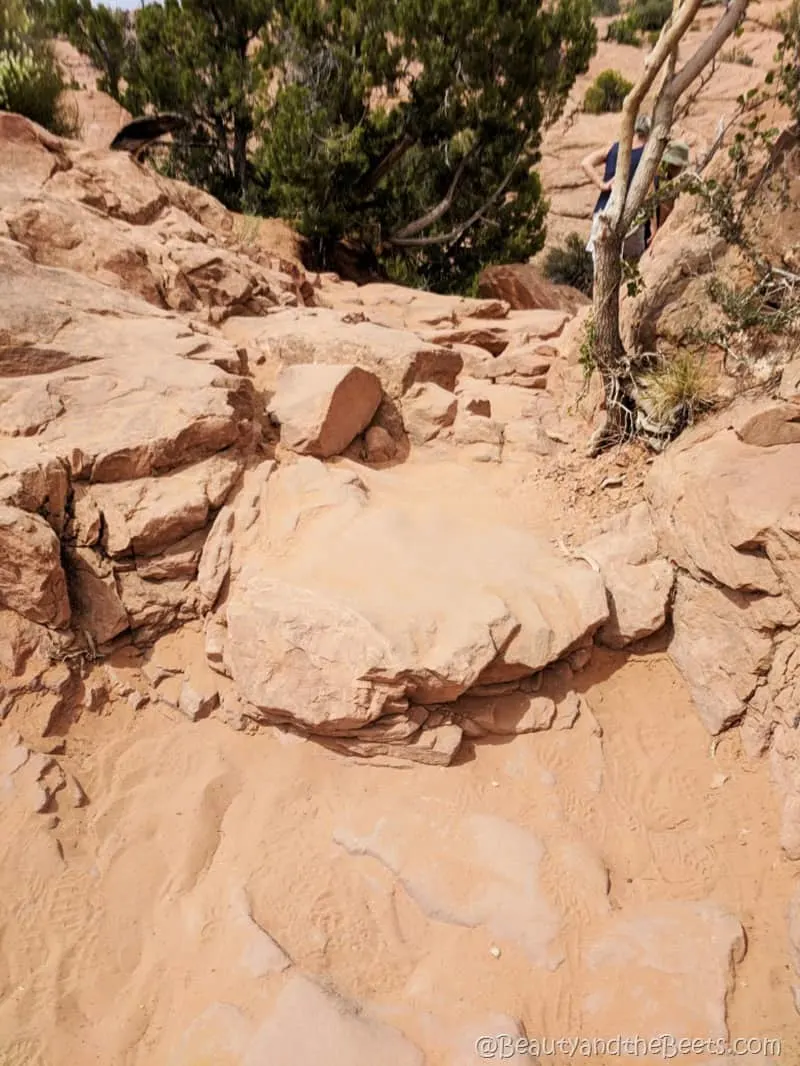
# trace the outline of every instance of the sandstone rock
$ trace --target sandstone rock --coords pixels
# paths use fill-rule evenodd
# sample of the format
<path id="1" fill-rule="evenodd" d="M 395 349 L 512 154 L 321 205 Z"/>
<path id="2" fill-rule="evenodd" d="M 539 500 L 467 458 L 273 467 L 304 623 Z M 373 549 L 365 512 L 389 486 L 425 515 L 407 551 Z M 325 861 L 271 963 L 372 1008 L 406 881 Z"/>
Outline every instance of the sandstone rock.
<path id="1" fill-rule="evenodd" d="M 488 735 L 507 736 L 545 730 L 551 726 L 556 716 L 556 705 L 549 697 L 532 695 L 521 692 L 513 692 L 492 697 L 471 695 L 463 696 L 452 705 L 452 713 L 458 717 L 467 736 L 476 737 Z"/>
<path id="2" fill-rule="evenodd" d="M 235 454 L 223 454 L 157 478 L 147 478 L 93 486 L 90 492 L 104 523 L 104 545 L 110 556 L 157 554 L 165 547 L 182 540 L 189 534 L 205 526 L 211 510 L 221 507 L 244 467 L 241 457 Z"/>
<path id="3" fill-rule="evenodd" d="M 9 674 L 16 675 L 23 672 L 29 660 L 42 646 L 46 638 L 46 631 L 43 627 L 31 622 L 15 611 L 11 610 L 0 610 L 0 668 Z"/>
<path id="4" fill-rule="evenodd" d="M 184 682 L 181 688 L 178 703 L 178 709 L 192 721 L 196 721 L 200 718 L 205 717 L 219 705 L 219 690 L 215 687 L 210 687 L 194 678 Z"/>
<path id="5" fill-rule="evenodd" d="M 566 285 L 557 285 L 544 278 L 537 268 L 529 264 L 511 264 L 486 267 L 480 274 L 478 280 L 478 292 L 481 297 L 503 299 L 513 310 L 524 309 L 543 309 L 569 312 L 573 314 L 581 307 L 590 304 L 590 299 L 578 290 Z"/>
<path id="6" fill-rule="evenodd" d="M 39 515 L 27 514 L 17 508 L 0 504 L 0 607 L 10 608 L 31 621 L 58 628 L 66 625 L 70 617 L 70 609 L 64 572 L 61 564 L 59 539 L 49 525 Z"/>
<path id="7" fill-rule="evenodd" d="M 669 648 L 669 654 L 688 683 L 699 715 L 709 732 L 716 734 L 742 717 L 748 700 L 755 689 L 759 676 L 768 670 L 772 647 L 770 637 L 759 625 L 754 604 L 744 595 L 726 591 L 680 576 L 677 582 L 673 613 L 674 636 Z"/>
<path id="8" fill-rule="evenodd" d="M 315 363 L 357 366 L 376 375 L 388 396 L 397 401 L 415 383 L 432 382 L 452 391 L 463 362 L 458 354 L 445 348 L 427 343 L 412 334 L 362 321 L 348 321 L 348 316 L 328 310 L 317 309 L 300 312 L 283 310 L 264 319 L 232 318 L 223 326 L 223 333 L 237 344 L 242 344 L 262 354 L 267 366 L 259 375 L 275 378 L 280 366 Z"/>
<path id="9" fill-rule="evenodd" d="M 109 561 L 89 549 L 79 547 L 68 551 L 67 556 L 69 564 L 69 585 L 75 612 L 75 620 L 80 629 L 86 631 L 97 645 L 105 644 L 129 628 L 130 620 L 118 592 L 113 568 Z"/>
<path id="10" fill-rule="evenodd" d="M 413 443 L 421 445 L 436 437 L 442 429 L 452 424 L 456 416 L 457 406 L 456 397 L 450 392 L 432 383 L 414 385 L 405 395 L 402 405 L 403 418 L 409 438 Z"/>
<path id="11" fill-rule="evenodd" d="M 497 422 L 482 415 L 462 411 L 457 413 L 452 429 L 452 442 L 458 446 L 460 451 L 475 461 L 486 462 L 501 462 L 504 440 L 503 427 Z"/>
<path id="12" fill-rule="evenodd" d="M 706 573 L 729 588 L 767 592 L 773 595 L 780 593 L 782 582 L 770 557 L 775 539 L 793 526 L 800 503 L 800 484 L 792 473 L 797 467 L 800 445 L 791 444 L 769 449 L 746 444 L 731 431 L 713 432 L 713 426 L 703 431 L 710 436 L 701 442 L 689 434 L 656 460 L 645 488 L 663 548 L 669 556 L 699 579 Z"/>
<path id="13" fill-rule="evenodd" d="M 581 546 L 580 553 L 597 564 L 604 579 L 609 596 L 610 618 L 597 634 L 599 642 L 614 648 L 620 648 L 658 631 L 665 623 L 674 582 L 673 567 L 665 560 L 656 558 L 657 542 L 646 504 L 639 504 L 623 517 L 610 524 L 610 528 Z"/>
<path id="14" fill-rule="evenodd" d="M 544 886 L 543 868 L 546 861 L 552 877 L 569 876 L 574 892 L 592 912 L 607 913 L 607 874 L 596 855 L 586 846 L 551 850 L 533 833 L 498 816 L 479 814 L 459 815 L 437 811 L 432 818 L 413 810 L 384 813 L 379 808 L 361 820 L 364 828 L 340 827 L 334 833 L 334 841 L 353 855 L 373 857 L 393 873 L 422 911 L 438 921 L 472 928 L 482 926 L 503 946 L 507 941 L 522 950 L 532 966 L 548 971 L 555 970 L 564 959 L 563 915 Z"/>
<path id="15" fill-rule="evenodd" d="M 364 457 L 367 462 L 378 464 L 391 461 L 397 453 L 397 444 L 389 432 L 383 426 L 372 426 L 365 432 L 364 445 Z"/>
<path id="16" fill-rule="evenodd" d="M 226 627 L 224 662 L 240 694 L 269 720 L 293 722 L 300 728 L 326 735 L 348 734 L 398 709 L 398 700 L 424 704 L 450 702 L 468 690 L 491 665 L 519 677 L 534 674 L 603 623 L 608 613 L 601 579 L 586 568 L 557 559 L 544 544 L 521 532 L 496 526 L 488 540 L 480 526 L 451 529 L 433 514 L 373 502 L 353 474 L 305 458 L 273 474 L 263 487 L 259 517 L 246 536 L 236 528 L 228 598 L 219 616 Z M 334 544 L 336 566 L 322 565 Z"/>
<path id="17" fill-rule="evenodd" d="M 380 403 L 382 391 L 378 378 L 373 374 L 353 366 L 329 366 L 318 364 L 290 366 L 282 371 L 268 411 L 281 426 L 281 443 L 295 452 L 326 458 L 339 454 L 369 425 Z"/>
<path id="18" fill-rule="evenodd" d="M 288 981 L 279 995 L 271 1011 L 254 1036 L 241 1060 L 241 1066 L 315 1066 L 319 1063 L 320 1047 L 324 1047 L 326 1066 L 374 1066 L 378 1063 L 390 1063 L 394 1066 L 425 1066 L 423 1053 L 396 1030 L 375 1020 L 330 992 L 326 992 L 307 978 L 296 975 Z M 314 1019 L 313 1027 L 309 1025 L 310 1017 Z"/>
<path id="19" fill-rule="evenodd" d="M 784 800 L 781 816 L 780 843 L 787 858 L 794 861 L 800 860 L 800 793 L 790 793 Z"/>
<path id="20" fill-rule="evenodd" d="M 743 443 L 760 447 L 770 447 L 779 445 L 800 443 L 800 402 L 778 403 L 767 400 L 754 406 L 749 405 L 736 416 L 733 423 L 736 434 Z"/>
<path id="21" fill-rule="evenodd" d="M 708 901 L 649 903 L 621 911 L 609 921 L 607 929 L 585 947 L 583 955 L 585 990 L 583 998 L 583 1034 L 608 1035 L 615 1019 L 626 1016 L 632 1002 L 637 1004 L 637 1033 L 647 1039 L 666 1033 L 678 1038 L 699 1036 L 720 1039 L 727 1038 L 726 998 L 733 985 L 734 968 L 744 957 L 746 940 L 740 922 L 716 903 Z"/>

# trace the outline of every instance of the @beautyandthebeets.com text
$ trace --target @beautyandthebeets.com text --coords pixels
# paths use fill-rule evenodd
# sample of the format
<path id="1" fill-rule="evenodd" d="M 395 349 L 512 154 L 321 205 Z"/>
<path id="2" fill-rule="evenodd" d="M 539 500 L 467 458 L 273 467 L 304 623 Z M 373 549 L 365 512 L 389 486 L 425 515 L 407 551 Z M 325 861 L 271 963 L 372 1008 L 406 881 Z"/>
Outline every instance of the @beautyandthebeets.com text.
<path id="1" fill-rule="evenodd" d="M 684 1056 L 706 1055 L 732 1058 L 747 1055 L 764 1055 L 778 1057 L 781 1053 L 781 1039 L 765 1037 L 737 1038 L 730 1041 L 714 1038 L 682 1038 L 667 1034 L 651 1037 L 617 1035 L 608 1039 L 571 1037 L 551 1038 L 531 1038 L 505 1034 L 480 1036 L 474 1048 L 480 1058 L 487 1061 L 504 1061 L 516 1058 L 590 1058 L 600 1056 L 610 1057 L 659 1058 L 668 1061 Z"/>

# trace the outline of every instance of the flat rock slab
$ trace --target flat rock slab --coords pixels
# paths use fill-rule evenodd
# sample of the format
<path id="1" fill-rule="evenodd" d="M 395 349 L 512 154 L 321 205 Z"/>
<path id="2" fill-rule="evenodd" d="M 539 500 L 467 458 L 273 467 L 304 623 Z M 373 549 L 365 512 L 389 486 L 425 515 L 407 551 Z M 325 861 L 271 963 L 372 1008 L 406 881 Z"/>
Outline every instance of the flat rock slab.
<path id="1" fill-rule="evenodd" d="M 684 902 L 651 903 L 622 911 L 609 921 L 606 929 L 583 949 L 584 992 L 582 1001 L 583 1034 L 607 1037 L 620 1029 L 620 1020 L 636 1019 L 630 1029 L 646 1039 L 668 1034 L 676 1038 L 726 1039 L 727 1035 L 726 998 L 733 985 L 734 967 L 745 955 L 745 935 L 738 920 L 712 901 Z M 660 1061 L 656 1054 L 648 1061 Z"/>
<path id="2" fill-rule="evenodd" d="M 608 612 L 602 579 L 587 567 L 558 557 L 546 543 L 522 531 L 493 525 L 490 537 L 480 524 L 451 527 L 433 510 L 373 500 L 354 472 L 303 458 L 288 466 L 251 473 L 232 512 L 221 511 L 200 565 L 201 580 L 208 569 L 211 590 L 220 588 L 229 567 L 230 589 L 215 618 L 226 627 L 223 660 L 242 697 L 267 714 L 314 732 L 347 733 L 405 705 L 452 702 L 489 673 L 494 680 L 531 675 L 556 660 L 605 622 Z"/>
<path id="3" fill-rule="evenodd" d="M 582 845 L 579 856 L 571 852 L 565 868 L 560 868 L 562 856 L 549 852 L 541 839 L 523 827 L 490 814 L 430 818 L 422 813 L 409 812 L 380 818 L 367 834 L 344 828 L 335 831 L 335 841 L 351 854 L 375 858 L 393 873 L 410 896 L 429 918 L 457 925 L 486 928 L 493 937 L 519 947 L 535 967 L 553 971 L 565 960 L 564 930 L 568 919 L 545 887 L 542 872 L 544 862 L 559 867 L 559 875 L 570 877 L 574 893 L 589 900 L 591 909 L 603 913 L 607 908 L 607 876 L 597 856 Z"/>

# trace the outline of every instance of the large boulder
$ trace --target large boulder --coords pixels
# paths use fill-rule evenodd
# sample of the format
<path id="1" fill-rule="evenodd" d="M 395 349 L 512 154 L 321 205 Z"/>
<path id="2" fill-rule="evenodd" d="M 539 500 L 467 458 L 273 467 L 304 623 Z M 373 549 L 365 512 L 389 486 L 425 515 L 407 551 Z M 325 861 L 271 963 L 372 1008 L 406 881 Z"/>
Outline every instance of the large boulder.
<path id="1" fill-rule="evenodd" d="M 28 514 L 17 508 L 0 504 L 0 606 L 14 610 L 30 621 L 58 628 L 69 622 L 70 612 L 65 575 L 61 563 L 59 538 L 43 518 L 35 514 Z"/>
<path id="2" fill-rule="evenodd" d="M 514 310 L 543 309 L 547 310 L 566 311 L 573 314 L 580 308 L 591 303 L 585 294 L 570 286 L 555 284 L 546 279 L 535 266 L 527 264 L 496 265 L 485 268 L 478 277 L 478 293 L 480 297 L 502 299 Z"/>
<path id="3" fill-rule="evenodd" d="M 382 394 L 381 383 L 375 375 L 355 366 L 317 365 L 288 366 L 281 372 L 276 390 L 269 407 L 269 413 L 281 426 L 281 443 L 293 451 L 321 458 L 327 458 L 341 453 L 368 426 L 380 405 Z"/>
<path id="4" fill-rule="evenodd" d="M 358 367 L 375 374 L 389 397 L 397 401 L 413 384 L 430 381 L 452 391 L 462 367 L 461 357 L 451 350 L 422 340 L 411 333 L 374 324 L 357 315 L 348 315 L 325 309 L 302 311 L 286 310 L 260 319 L 232 317 L 223 326 L 225 336 L 250 351 L 257 380 L 267 387 L 275 384 L 280 367 L 307 364 L 332 364 Z"/>
<path id="5" fill-rule="evenodd" d="M 589 638 L 608 616 L 603 580 L 589 569 L 558 557 L 546 543 L 515 529 L 493 526 L 490 537 L 480 525 L 452 527 L 438 513 L 374 498 L 353 472 L 302 458 L 290 466 L 251 471 L 234 505 L 221 511 L 200 563 L 200 585 L 212 604 L 230 575 L 226 595 L 213 617 L 213 664 L 230 674 L 241 697 L 252 707 L 254 717 L 290 723 L 303 730 L 324 735 L 350 735 L 386 716 L 410 713 L 409 706 L 450 703 L 479 683 L 510 680 L 534 674 Z"/>
<path id="6" fill-rule="evenodd" d="M 670 651 L 679 668 L 685 672 L 703 721 L 713 733 L 742 718 L 756 693 L 766 683 L 776 635 L 800 622 L 800 480 L 797 476 L 800 445 L 791 441 L 792 405 L 749 404 L 736 407 L 685 436 L 655 462 L 645 488 L 662 549 L 682 570 L 673 611 L 675 635 Z M 770 732 L 756 694 L 755 708 L 762 736 Z"/>

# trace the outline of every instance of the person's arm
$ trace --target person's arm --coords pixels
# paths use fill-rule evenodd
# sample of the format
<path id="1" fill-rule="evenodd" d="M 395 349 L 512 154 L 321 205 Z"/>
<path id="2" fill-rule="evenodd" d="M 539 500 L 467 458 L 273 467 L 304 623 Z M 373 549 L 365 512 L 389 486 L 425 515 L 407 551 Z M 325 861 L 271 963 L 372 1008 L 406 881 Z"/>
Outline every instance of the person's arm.
<path id="1" fill-rule="evenodd" d="M 591 183 L 595 185 L 601 192 L 606 192 L 611 190 L 613 184 L 613 180 L 608 182 L 603 181 L 603 172 L 597 168 L 604 166 L 610 151 L 610 147 L 608 148 L 600 149 L 586 156 L 581 162 L 581 167 Z"/>

